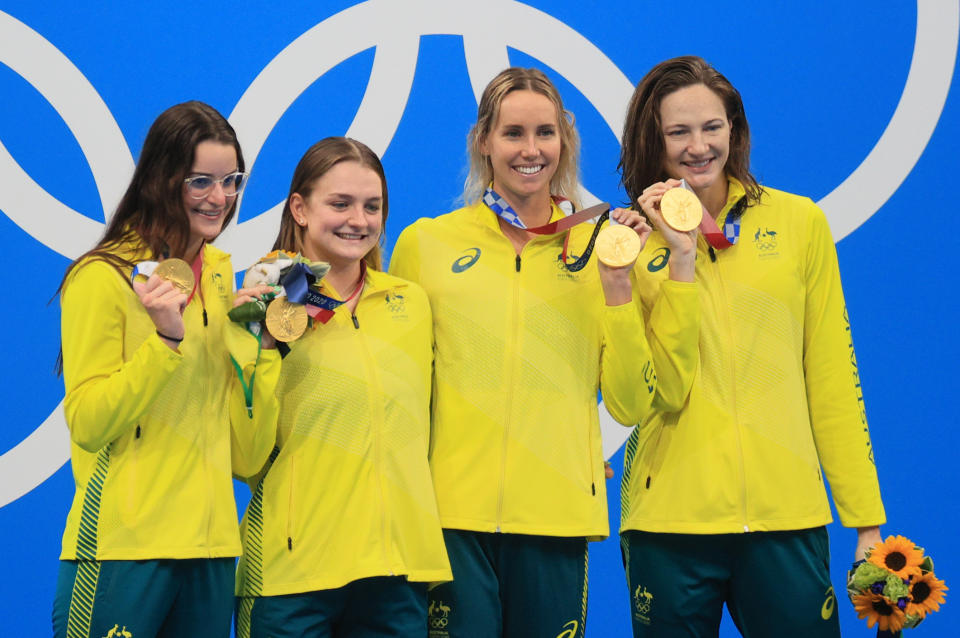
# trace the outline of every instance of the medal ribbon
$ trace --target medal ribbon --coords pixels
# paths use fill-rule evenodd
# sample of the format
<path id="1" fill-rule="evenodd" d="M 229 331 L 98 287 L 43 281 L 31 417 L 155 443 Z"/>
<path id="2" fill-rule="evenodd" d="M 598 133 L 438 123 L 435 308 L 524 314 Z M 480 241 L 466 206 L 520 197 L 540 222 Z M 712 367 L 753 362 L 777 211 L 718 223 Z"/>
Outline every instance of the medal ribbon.
<path id="1" fill-rule="evenodd" d="M 590 258 L 598 234 L 602 223 L 609 218 L 610 203 L 603 203 L 589 207 L 578 212 L 572 212 L 572 204 L 566 199 L 552 195 L 553 202 L 567 214 L 565 217 L 547 224 L 531 228 L 526 227 L 518 215 L 506 200 L 493 190 L 492 186 L 488 186 L 484 193 L 482 200 L 487 207 L 510 225 L 540 235 L 552 234 L 566 231 L 582 222 L 599 216 L 590 240 L 583 254 L 575 262 L 568 264 L 566 260 L 569 240 L 569 233 L 565 236 L 561 258 L 568 271 L 576 272 L 582 269 Z"/>
<path id="2" fill-rule="evenodd" d="M 353 292 L 344 300 L 338 300 L 311 289 L 316 281 L 316 277 L 306 265 L 301 263 L 294 264 L 281 280 L 289 301 L 304 304 L 308 315 L 313 319 L 325 324 L 333 317 L 336 309 L 341 305 L 348 302 L 358 295 L 364 284 L 366 269 L 366 263 L 361 260 L 361 270 L 359 279 Z"/>
<path id="3" fill-rule="evenodd" d="M 609 204 L 603 204 L 587 208 L 564 217 L 556 221 L 539 226 L 530 228 L 526 226 L 515 211 L 505 199 L 488 186 L 484 193 L 482 200 L 487 207 L 512 226 L 540 235 L 552 234 L 565 231 L 582 222 L 592 218 L 609 209 Z M 569 200 L 555 196 L 554 201 L 563 211 L 565 204 L 569 205 Z M 599 206 L 607 206 L 600 211 Z"/>
<path id="4" fill-rule="evenodd" d="M 723 250 L 736 244 L 739 238 L 742 215 L 746 208 L 747 201 L 745 195 L 737 201 L 728 213 L 724 225 L 722 232 L 716 222 L 704 206 L 701 221 L 699 228 L 707 241 L 716 250 Z M 692 188 L 687 184 L 685 180 L 681 180 L 681 187 L 693 192 Z"/>
<path id="5" fill-rule="evenodd" d="M 245 380 L 242 368 L 231 353 L 230 359 L 238 376 L 241 385 L 245 400 L 245 404 L 249 418 L 253 418 L 253 391 L 256 372 L 256 368 L 259 362 L 259 358 L 262 350 L 262 332 L 252 333 L 257 340 L 258 344 L 257 354 L 253 371 L 250 378 L 249 383 Z"/>

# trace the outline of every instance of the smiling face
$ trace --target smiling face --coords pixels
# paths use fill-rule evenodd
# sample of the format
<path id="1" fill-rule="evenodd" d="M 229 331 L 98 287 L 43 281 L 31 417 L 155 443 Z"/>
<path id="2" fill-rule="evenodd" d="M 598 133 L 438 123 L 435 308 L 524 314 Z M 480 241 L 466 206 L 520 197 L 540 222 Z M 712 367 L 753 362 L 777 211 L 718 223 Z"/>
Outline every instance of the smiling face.
<path id="1" fill-rule="evenodd" d="M 289 205 L 294 221 L 303 228 L 303 253 L 308 259 L 327 261 L 335 269 L 353 268 L 377 244 L 383 227 L 383 195 L 380 176 L 373 170 L 355 161 L 344 161 L 336 164 L 315 181 L 307 197 L 294 192 L 290 197 Z"/>
<path id="2" fill-rule="evenodd" d="M 480 145 L 481 152 L 488 157 L 492 168 L 494 190 L 515 206 L 526 200 L 549 196 L 551 180 L 556 172 L 562 148 L 557 109 L 551 100 L 542 94 L 527 90 L 516 90 L 506 95 L 501 102 L 497 120 Z"/>
<path id="3" fill-rule="evenodd" d="M 228 197 L 223 194 L 222 184 L 217 183 L 207 195 L 199 199 L 191 196 L 185 183 L 182 188 L 182 201 L 190 223 L 190 234 L 187 255 L 195 254 L 202 241 L 211 241 L 217 237 L 222 229 L 225 217 L 235 200 L 235 196 Z M 187 177 L 206 176 L 219 179 L 238 170 L 237 153 L 232 145 L 209 140 L 198 143 L 195 149 L 193 164 Z"/>
<path id="4" fill-rule="evenodd" d="M 720 97 L 703 84 L 695 84 L 677 90 L 665 96 L 660 104 L 660 119 L 664 142 L 664 172 L 674 179 L 685 179 L 703 201 L 725 197 L 727 187 L 725 169 L 730 150 L 731 125 Z"/>

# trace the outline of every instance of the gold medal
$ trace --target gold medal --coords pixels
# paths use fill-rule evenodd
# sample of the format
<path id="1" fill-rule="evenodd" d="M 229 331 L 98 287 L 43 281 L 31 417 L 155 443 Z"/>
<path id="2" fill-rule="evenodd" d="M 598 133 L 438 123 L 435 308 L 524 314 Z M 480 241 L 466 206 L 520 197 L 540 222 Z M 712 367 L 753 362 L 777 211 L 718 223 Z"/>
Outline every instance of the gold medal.
<path id="1" fill-rule="evenodd" d="M 293 341 L 302 336 L 306 329 L 308 322 L 308 316 L 304 305 L 291 302 L 284 297 L 278 297 L 268 305 L 266 313 L 266 324 L 269 331 L 277 341 L 288 342 Z"/>
<path id="2" fill-rule="evenodd" d="M 159 263 L 153 272 L 157 276 L 172 283 L 179 291 L 188 296 L 193 292 L 195 284 L 194 274 L 192 268 L 183 260 L 176 258 L 170 258 Z"/>
<path id="3" fill-rule="evenodd" d="M 698 227 L 702 219 L 703 209 L 701 203 L 694 193 L 684 188 L 676 187 L 665 192 L 660 201 L 660 210 L 665 222 L 674 229 L 681 232 L 688 232 Z"/>
<path id="4" fill-rule="evenodd" d="M 618 225 L 609 225 L 601 231 L 596 240 L 595 248 L 598 259 L 608 267 L 616 268 L 627 266 L 636 260 L 642 248 L 642 241 L 634 229 L 628 226 L 616 224 Z"/>

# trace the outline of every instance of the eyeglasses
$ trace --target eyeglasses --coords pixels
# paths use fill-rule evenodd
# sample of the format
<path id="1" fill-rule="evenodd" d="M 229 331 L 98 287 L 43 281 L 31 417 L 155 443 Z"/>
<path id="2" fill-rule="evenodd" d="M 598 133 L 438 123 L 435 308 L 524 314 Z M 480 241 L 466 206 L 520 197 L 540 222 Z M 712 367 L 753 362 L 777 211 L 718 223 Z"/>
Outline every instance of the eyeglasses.
<path id="1" fill-rule="evenodd" d="M 225 196 L 232 197 L 240 194 L 245 186 L 248 175 L 246 172 L 237 171 L 226 175 L 218 179 L 208 175 L 201 175 L 189 177 L 184 180 L 189 195 L 196 199 L 201 199 L 209 195 L 215 185 L 219 183 Z"/>

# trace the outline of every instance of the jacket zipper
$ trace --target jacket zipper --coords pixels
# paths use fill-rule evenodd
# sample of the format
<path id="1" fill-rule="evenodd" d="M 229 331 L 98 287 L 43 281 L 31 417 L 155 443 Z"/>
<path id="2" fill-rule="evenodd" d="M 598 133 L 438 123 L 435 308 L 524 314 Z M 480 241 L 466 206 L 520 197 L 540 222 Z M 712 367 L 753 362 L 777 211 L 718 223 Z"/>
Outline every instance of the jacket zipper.
<path id="1" fill-rule="evenodd" d="M 749 532 L 748 517 L 746 477 L 742 437 L 740 422 L 737 412 L 737 405 L 735 356 L 736 346 L 732 320 L 729 309 L 729 301 L 725 285 L 721 276 L 720 269 L 716 256 L 712 249 L 712 246 L 708 246 L 720 294 L 720 301 L 729 338 L 730 350 L 730 389 L 732 397 L 731 411 L 734 419 L 734 427 L 736 432 L 738 449 L 742 498 L 742 510 L 743 532 Z M 707 243 L 704 238 L 703 243 Z"/>
<path id="2" fill-rule="evenodd" d="M 388 547 L 392 540 L 388 532 L 389 527 L 388 522 L 387 500 L 384 488 L 383 473 L 384 464 L 383 455 L 383 430 L 385 423 L 383 395 L 378 367 L 363 333 L 356 332 L 367 366 L 369 381 L 368 385 L 369 401 L 373 411 L 371 422 L 372 435 L 374 440 L 374 455 L 377 481 L 380 497 L 380 505 L 382 552 L 384 565 L 391 577 L 395 574 L 390 560 Z M 354 312 L 352 318 L 355 330 L 359 330 L 359 322 Z"/>
<path id="3" fill-rule="evenodd" d="M 513 356 L 511 361 L 511 354 L 516 352 L 518 333 L 511 328 L 519 323 L 518 317 L 520 294 L 521 255 L 517 254 L 515 260 L 515 270 L 516 274 L 513 280 L 513 296 L 511 310 L 511 317 L 509 325 L 511 329 L 509 346 L 505 351 L 505 355 L 508 359 L 506 363 L 508 374 L 507 382 L 505 386 L 507 396 L 504 412 L 504 429 L 502 443 L 501 472 L 498 498 L 496 522 L 496 532 L 502 532 L 503 505 L 506 479 L 507 458 L 509 435 L 509 425 L 511 420 L 513 397 L 512 387 L 513 387 L 517 357 Z"/>
<path id="4" fill-rule="evenodd" d="M 201 275 L 195 286 L 199 297 L 201 308 L 202 324 L 204 328 L 204 333 L 199 346 L 206 351 L 208 345 L 208 335 L 206 331 L 208 320 L 203 289 L 204 276 L 204 260 L 201 256 Z M 214 523 L 214 512 L 213 514 L 215 495 L 211 487 L 208 502 L 208 527 L 207 534 L 208 546 L 212 546 L 212 531 Z M 207 380 L 213 377 L 210 367 L 210 359 L 209 352 L 204 352 L 206 363 L 206 373 L 203 379 L 203 396 L 208 396 L 210 388 Z M 202 449 L 207 449 L 208 443 L 208 430 L 206 424 L 210 419 L 204 419 L 204 424 L 201 428 L 201 441 Z M 203 462 L 205 472 L 207 476 L 207 486 L 213 486 L 213 481 L 210 475 L 209 462 L 205 458 Z"/>

